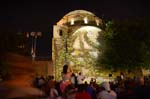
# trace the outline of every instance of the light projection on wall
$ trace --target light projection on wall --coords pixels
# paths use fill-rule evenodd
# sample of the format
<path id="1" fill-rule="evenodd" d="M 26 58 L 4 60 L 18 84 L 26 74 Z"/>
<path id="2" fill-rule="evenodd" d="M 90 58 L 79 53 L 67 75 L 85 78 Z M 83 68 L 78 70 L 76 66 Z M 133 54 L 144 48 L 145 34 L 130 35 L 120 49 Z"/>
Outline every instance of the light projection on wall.
<path id="1" fill-rule="evenodd" d="M 79 54 L 84 56 L 83 50 L 84 52 L 85 50 L 88 51 L 88 55 L 89 53 L 92 57 L 97 58 L 99 51 L 98 53 L 98 49 L 95 48 L 101 45 L 100 42 L 97 41 L 97 39 L 102 30 L 99 28 L 91 26 L 85 26 L 83 27 L 82 27 L 77 30 L 73 33 L 72 37 L 75 38 L 73 42 L 73 45 L 72 46 L 74 50 L 71 54 L 71 55 L 76 56 L 80 55 Z"/>
<path id="2" fill-rule="evenodd" d="M 72 66 L 75 71 L 84 71 L 85 75 L 89 76 L 87 75 L 89 74 L 90 76 L 94 72 L 94 68 L 95 62 L 99 54 L 101 53 L 99 48 L 101 48 L 99 47 L 103 45 L 97 40 L 97 38 L 104 33 L 103 32 L 100 28 L 99 28 L 92 26 L 84 26 L 80 28 L 79 28 L 74 32 L 70 38 L 69 42 L 68 43 L 71 49 L 70 52 L 68 52 L 71 57 L 67 59 L 69 60 L 68 61 L 72 62 L 73 64 Z M 86 71 L 88 72 L 85 72 Z"/>

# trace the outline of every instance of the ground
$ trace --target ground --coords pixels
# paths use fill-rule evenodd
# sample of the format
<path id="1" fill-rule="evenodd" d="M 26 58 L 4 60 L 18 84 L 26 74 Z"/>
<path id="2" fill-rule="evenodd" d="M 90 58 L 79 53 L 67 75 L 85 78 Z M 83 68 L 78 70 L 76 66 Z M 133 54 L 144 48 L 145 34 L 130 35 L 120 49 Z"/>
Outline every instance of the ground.
<path id="1" fill-rule="evenodd" d="M 12 92 L 14 96 L 16 91 L 18 94 L 15 95 L 23 94 L 27 94 L 28 93 L 24 93 L 23 92 L 29 92 L 29 90 L 33 89 L 34 90 L 33 86 L 32 88 L 32 83 L 34 76 L 35 71 L 35 67 L 33 67 L 33 62 L 31 58 L 29 57 L 24 56 L 16 54 L 8 54 L 6 60 L 10 65 L 9 69 L 9 73 L 10 75 L 8 79 L 2 82 L 0 82 L 0 99 L 7 99 L 8 96 L 11 96 Z M 22 92 L 20 91 L 23 91 L 22 94 L 18 92 Z M 38 91 L 34 91 L 37 93 L 38 93 Z M 33 93 L 35 92 L 33 91 L 32 91 Z M 26 90 L 24 91 L 23 90 Z"/>

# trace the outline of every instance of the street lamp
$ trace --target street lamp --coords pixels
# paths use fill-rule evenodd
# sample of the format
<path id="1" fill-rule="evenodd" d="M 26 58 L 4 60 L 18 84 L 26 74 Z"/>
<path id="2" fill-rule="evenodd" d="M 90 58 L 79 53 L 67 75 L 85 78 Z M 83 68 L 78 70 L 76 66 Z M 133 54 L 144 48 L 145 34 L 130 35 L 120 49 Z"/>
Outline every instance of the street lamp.
<path id="1" fill-rule="evenodd" d="M 30 36 L 32 36 L 32 41 L 31 54 L 33 61 L 35 59 L 36 55 L 36 42 L 37 38 L 41 36 L 43 34 L 40 32 L 32 32 L 31 31 Z"/>

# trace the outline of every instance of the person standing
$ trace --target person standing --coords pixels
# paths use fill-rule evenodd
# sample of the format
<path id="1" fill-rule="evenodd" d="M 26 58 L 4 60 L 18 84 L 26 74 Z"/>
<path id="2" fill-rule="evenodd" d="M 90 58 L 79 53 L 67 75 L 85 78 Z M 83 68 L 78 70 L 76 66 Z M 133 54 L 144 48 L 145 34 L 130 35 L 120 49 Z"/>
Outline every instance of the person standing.
<path id="1" fill-rule="evenodd" d="M 104 89 L 98 93 L 97 98 L 98 99 L 117 99 L 117 95 L 115 91 L 111 90 L 109 82 L 103 82 L 101 87 Z"/>
<path id="2" fill-rule="evenodd" d="M 84 82 L 83 82 L 85 78 L 85 77 L 80 71 L 77 77 L 77 78 L 78 85 L 84 84 Z"/>

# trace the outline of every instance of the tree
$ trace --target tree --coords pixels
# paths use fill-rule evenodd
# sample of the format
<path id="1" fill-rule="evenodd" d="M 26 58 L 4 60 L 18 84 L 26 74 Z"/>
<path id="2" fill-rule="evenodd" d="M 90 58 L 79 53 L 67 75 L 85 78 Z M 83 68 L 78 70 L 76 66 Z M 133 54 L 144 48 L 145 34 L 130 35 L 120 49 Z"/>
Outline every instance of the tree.
<path id="1" fill-rule="evenodd" d="M 137 68 L 149 67 L 150 65 L 150 30 L 149 28 L 150 24 L 150 20 L 149 20 L 146 18 L 141 18 L 143 19 L 138 18 L 136 19 L 117 20 L 115 20 L 107 22 L 105 32 L 106 30 L 105 36 L 104 34 L 105 44 L 104 50 L 101 56 L 100 54 L 97 62 L 99 63 L 97 64 L 102 64 L 107 68 L 116 69 L 114 70 L 121 69 L 125 69 L 127 70 Z"/>

